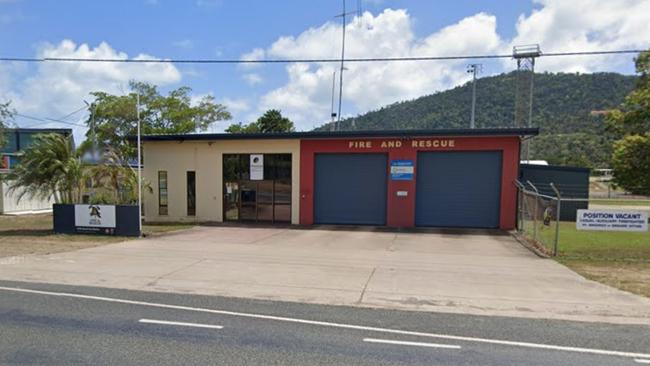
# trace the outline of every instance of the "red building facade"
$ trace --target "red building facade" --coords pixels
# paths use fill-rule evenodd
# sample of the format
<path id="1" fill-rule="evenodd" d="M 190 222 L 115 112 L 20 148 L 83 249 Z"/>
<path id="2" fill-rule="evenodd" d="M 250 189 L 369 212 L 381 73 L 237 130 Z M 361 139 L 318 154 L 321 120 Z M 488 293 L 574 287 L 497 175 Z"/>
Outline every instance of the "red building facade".
<path id="1" fill-rule="evenodd" d="M 301 139 L 300 174 L 300 225 L 311 225 L 315 223 L 314 217 L 315 157 L 319 154 L 366 154 L 379 153 L 386 154 L 388 161 L 413 161 L 413 178 L 406 180 L 394 180 L 390 178 L 390 165 L 387 165 L 386 214 L 385 222 L 387 226 L 398 228 L 416 227 L 416 216 L 418 160 L 418 152 L 501 152 L 501 165 L 499 198 L 498 229 L 509 230 L 516 227 L 516 208 L 517 192 L 514 182 L 517 178 L 521 135 L 496 135 L 485 136 L 445 136 L 435 135 L 429 136 L 363 137 L 313 139 Z"/>

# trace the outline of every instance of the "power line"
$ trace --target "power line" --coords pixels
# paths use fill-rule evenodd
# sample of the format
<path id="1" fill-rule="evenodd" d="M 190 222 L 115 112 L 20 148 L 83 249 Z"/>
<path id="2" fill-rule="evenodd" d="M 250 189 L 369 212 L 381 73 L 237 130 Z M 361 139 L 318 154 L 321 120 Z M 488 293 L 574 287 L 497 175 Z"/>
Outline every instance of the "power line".
<path id="1" fill-rule="evenodd" d="M 57 118 L 60 120 L 68 119 L 67 118 L 79 112 L 87 109 L 87 106 L 84 105 L 84 106 L 62 117 Z"/>
<path id="2" fill-rule="evenodd" d="M 35 58 L 7 57 L 0 57 L 0 61 L 23 62 L 39 63 L 46 62 L 98 62 L 121 63 L 154 63 L 177 64 L 267 64 L 290 63 L 341 63 L 341 58 L 319 58 L 297 59 L 258 59 L 254 60 L 236 59 L 141 59 L 93 58 L 65 58 L 57 57 Z M 420 61 L 455 60 L 512 58 L 513 54 L 489 54 L 487 55 L 468 55 L 446 56 L 428 56 L 394 57 L 354 58 L 343 59 L 346 62 L 387 62 Z M 639 53 L 646 50 L 640 49 L 629 49 L 627 50 L 598 51 L 554 52 L 542 54 L 538 57 L 586 56 L 616 54 L 626 54 Z"/>
<path id="3" fill-rule="evenodd" d="M 80 127 L 87 127 L 87 126 L 67 121 L 59 120 L 61 119 L 48 118 L 44 118 L 31 116 L 19 113 L 15 113 L 16 116 L 18 116 L 29 119 L 41 122 L 48 123 L 56 122 Z M 34 126 L 34 124 L 29 125 Z M 35 124 L 35 125 L 39 125 L 40 124 Z"/>
<path id="4" fill-rule="evenodd" d="M 88 107 L 84 106 L 71 112 L 62 117 L 58 118 L 36 117 L 19 113 L 15 113 L 15 115 L 25 118 L 41 122 L 48 123 L 56 122 L 61 123 L 82 127 L 86 127 L 87 126 L 63 120 L 87 108 Z M 40 124 L 33 124 L 33 123 L 26 127 L 32 127 Z"/>

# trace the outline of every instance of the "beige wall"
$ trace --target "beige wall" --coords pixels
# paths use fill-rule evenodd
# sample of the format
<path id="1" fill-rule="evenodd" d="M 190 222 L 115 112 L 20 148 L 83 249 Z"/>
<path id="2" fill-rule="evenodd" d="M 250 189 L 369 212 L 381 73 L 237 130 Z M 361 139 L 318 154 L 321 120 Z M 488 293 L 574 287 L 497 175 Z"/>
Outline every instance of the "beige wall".
<path id="1" fill-rule="evenodd" d="M 144 192 L 143 197 L 145 208 L 145 222 L 166 221 L 195 221 L 199 222 L 214 221 L 219 222 L 223 221 L 222 200 L 223 202 L 222 158 L 223 154 L 240 153 L 292 153 L 292 205 L 291 220 L 294 225 L 299 223 L 300 140 L 275 140 L 197 141 L 148 141 L 144 142 L 143 162 L 144 166 L 144 178 L 152 185 L 153 193 Z M 196 171 L 196 217 L 186 217 L 186 171 Z M 168 179 L 168 216 L 158 216 L 158 184 L 157 179 L 158 171 L 167 171 Z"/>

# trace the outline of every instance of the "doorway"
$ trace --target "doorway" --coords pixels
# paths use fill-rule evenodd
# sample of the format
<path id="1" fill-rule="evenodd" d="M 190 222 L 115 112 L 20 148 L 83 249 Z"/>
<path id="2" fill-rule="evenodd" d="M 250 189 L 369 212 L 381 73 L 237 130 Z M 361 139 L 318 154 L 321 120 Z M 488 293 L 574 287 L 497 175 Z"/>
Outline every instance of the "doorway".
<path id="1" fill-rule="evenodd" d="M 250 154 L 223 154 L 223 167 L 224 221 L 264 222 L 275 223 L 287 223 L 291 221 L 291 154 L 263 154 L 263 180 L 250 180 Z"/>

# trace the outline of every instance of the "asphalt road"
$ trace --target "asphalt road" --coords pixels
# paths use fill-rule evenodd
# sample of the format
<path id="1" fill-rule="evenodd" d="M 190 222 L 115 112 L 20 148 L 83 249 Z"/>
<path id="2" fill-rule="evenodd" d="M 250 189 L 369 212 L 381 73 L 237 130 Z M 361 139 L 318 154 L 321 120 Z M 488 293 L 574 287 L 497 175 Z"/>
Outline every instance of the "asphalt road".
<path id="1" fill-rule="evenodd" d="M 650 363 L 650 326 L 619 325 L 385 310 L 303 304 L 178 294 L 158 293 L 0 281 L 0 364 L 17 365 L 29 364 L 50 365 L 191 365 L 195 364 L 246 365 L 589 365 L 636 365 Z"/>

